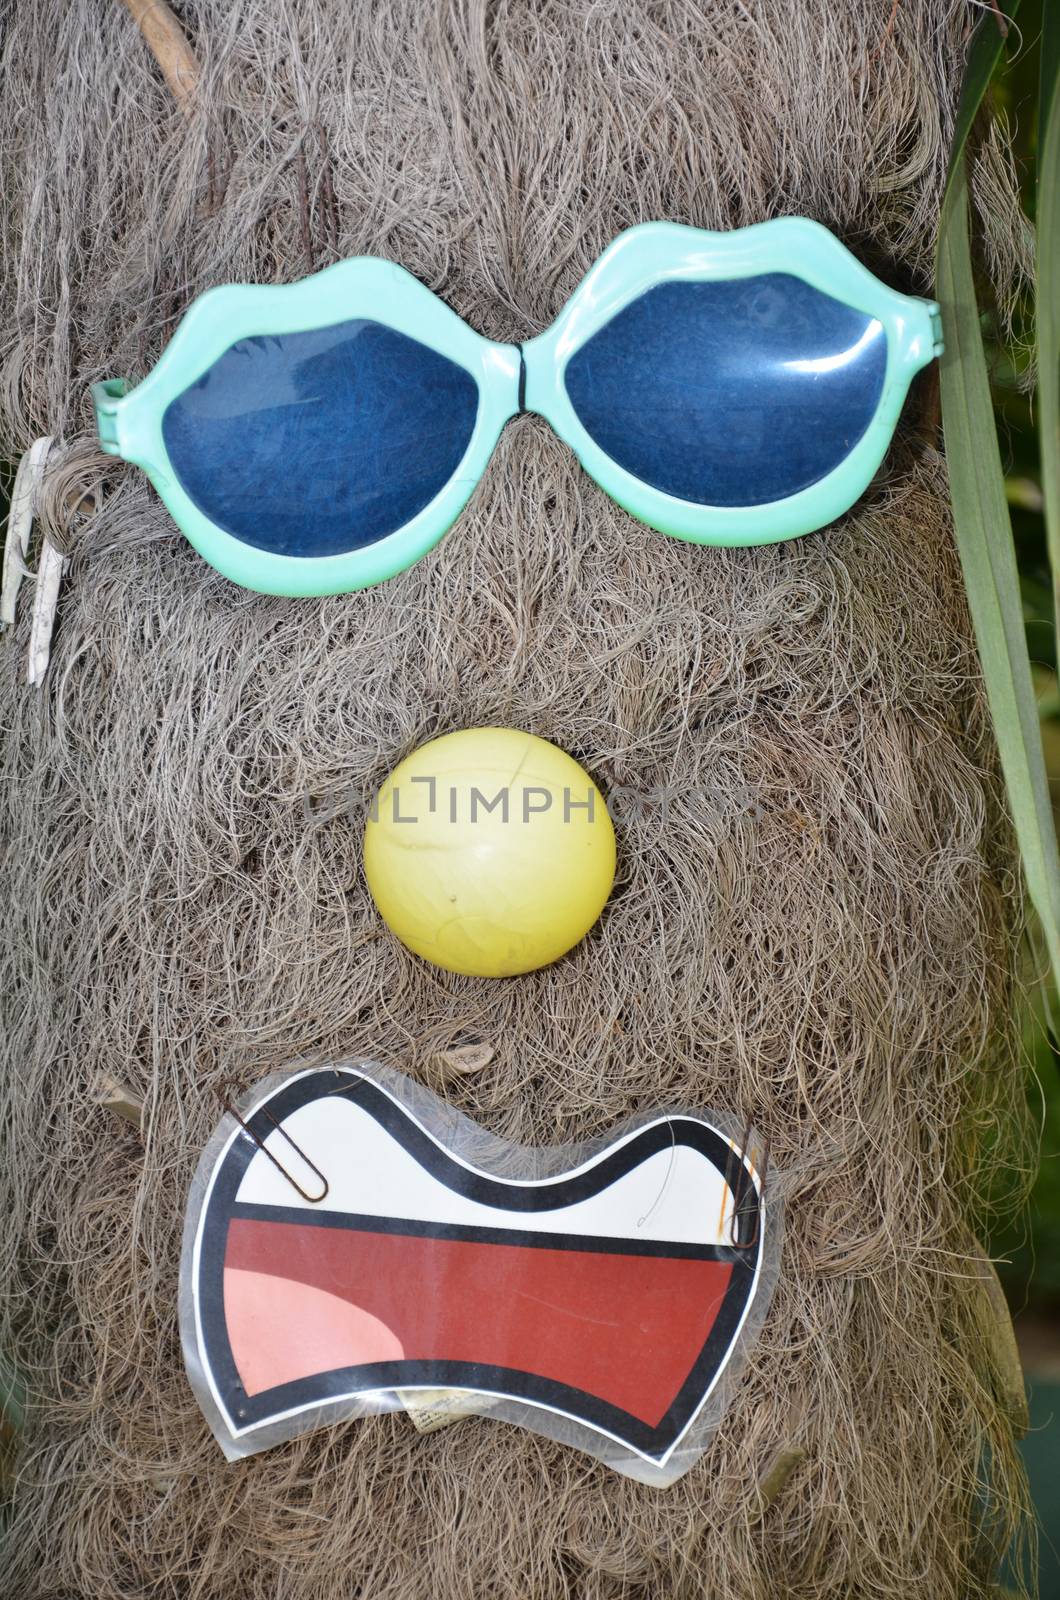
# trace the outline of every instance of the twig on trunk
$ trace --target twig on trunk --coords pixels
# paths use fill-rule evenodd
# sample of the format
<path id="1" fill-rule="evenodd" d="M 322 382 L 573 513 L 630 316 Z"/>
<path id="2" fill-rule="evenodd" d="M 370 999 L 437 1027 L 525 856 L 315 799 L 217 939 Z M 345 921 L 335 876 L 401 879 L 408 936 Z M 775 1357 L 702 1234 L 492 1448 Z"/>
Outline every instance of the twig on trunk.
<path id="1" fill-rule="evenodd" d="M 200 77 L 200 65 L 186 39 L 176 18 L 164 0 L 123 0 L 161 71 L 168 87 L 181 111 L 188 116 Z"/>

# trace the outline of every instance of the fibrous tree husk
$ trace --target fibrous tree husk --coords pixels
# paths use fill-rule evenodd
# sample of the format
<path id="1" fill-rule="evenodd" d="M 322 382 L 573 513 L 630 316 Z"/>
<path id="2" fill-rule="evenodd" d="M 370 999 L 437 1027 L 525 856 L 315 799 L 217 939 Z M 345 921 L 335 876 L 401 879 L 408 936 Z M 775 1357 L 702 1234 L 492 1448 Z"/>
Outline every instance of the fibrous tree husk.
<path id="1" fill-rule="evenodd" d="M 731 1600 L 960 1600 L 990 1591 L 991 1554 L 1019 1518 L 1021 1484 L 968 1221 L 1014 1126 L 1015 952 L 1022 911 L 931 420 L 930 377 L 915 392 L 887 464 L 863 501 L 830 529 L 778 547 L 694 548 L 640 526 L 604 497 L 538 418 L 513 421 L 466 513 L 430 557 L 376 590 L 313 601 L 258 597 L 220 578 L 181 539 L 142 474 L 97 452 L 86 389 L 97 377 L 146 374 L 193 296 L 222 281 L 286 282 L 358 252 L 399 260 L 488 337 L 523 341 L 548 325 L 599 252 L 627 224 L 657 218 L 727 229 L 783 213 L 820 218 L 889 283 L 925 293 L 961 67 L 979 7 L 961 0 L 654 0 L 361 0 L 192 0 L 173 8 L 200 75 L 176 100 L 129 9 L 113 0 L 4 7 L 0 438 L 11 455 L 52 434 L 41 523 L 68 559 L 50 667 L 40 689 L 24 684 L 28 602 L 0 654 L 5 861 L 2 942 L 2 1341 L 33 1394 L 0 1559 L 0 1592 L 19 1599 L 586 1600 L 716 1596 Z M 623 1115 L 665 1102 L 730 1111 L 762 1131 L 788 1211 L 782 1277 L 768 1322 L 721 1428 L 699 1465 L 667 1492 L 623 1480 L 585 1456 L 482 1417 L 423 1435 L 402 1414 L 337 1426 L 230 1467 L 211 1438 L 180 1368 L 176 1289 L 184 1195 L 226 1087 L 306 1057 L 375 1056 L 437 1086 L 446 1052 L 488 1044 L 480 1070 L 446 1073 L 442 1092 L 504 1138 L 551 1144 L 602 1134 Z M 599 927 L 557 966 L 509 981 L 456 978 L 409 956 L 379 925 L 360 870 L 362 808 L 390 768 L 421 740 L 487 722 L 528 728 L 572 752 L 604 787 L 638 797 L 618 810 L 619 881 Z M 1017 283 L 1026 242 L 999 136 L 985 131 L 974 157 L 982 259 L 1003 295 Z M 101 1075 L 143 1101 L 142 1134 L 97 1103 Z"/>

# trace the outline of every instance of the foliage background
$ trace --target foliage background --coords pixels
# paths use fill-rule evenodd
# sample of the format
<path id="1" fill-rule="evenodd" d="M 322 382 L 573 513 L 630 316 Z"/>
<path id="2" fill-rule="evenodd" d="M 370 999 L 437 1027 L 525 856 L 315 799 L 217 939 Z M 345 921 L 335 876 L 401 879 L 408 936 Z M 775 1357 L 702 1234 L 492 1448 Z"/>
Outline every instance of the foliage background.
<path id="1" fill-rule="evenodd" d="M 1022 336 L 1016 345 L 991 344 L 995 405 L 1007 476 L 1007 489 L 1017 550 L 1028 645 L 1039 693 L 1044 747 L 1055 816 L 1060 824 L 1060 699 L 1053 603 L 1042 502 L 1040 452 L 1033 397 L 1026 384 L 1033 329 L 1031 305 L 1024 307 Z M 1033 1071 L 1028 1074 L 1028 1093 L 1042 1132 L 1041 1158 L 1028 1212 L 994 1228 L 992 1242 L 1002 1279 L 1015 1313 L 1033 1312 L 1060 1321 L 1060 1042 L 1053 1031 L 1060 1023 L 1054 996 L 1048 1006 L 1039 1006 L 1026 1036 Z M 1037 109 L 1043 0 L 1025 0 L 1011 47 L 995 82 L 995 94 L 1013 126 L 1025 208 L 1034 217 L 1037 176 Z"/>
<path id="2" fill-rule="evenodd" d="M 1041 1600 L 1060 1600 L 1060 1038 L 1060 1013 L 1055 992 L 1042 996 L 1027 1027 L 1027 1093 L 1041 1136 L 1037 1171 L 1027 1209 L 1014 1216 L 1005 1212 L 1006 1195 L 999 1196 L 1000 1216 L 989 1239 L 1020 1339 L 1029 1395 L 1031 1430 L 1022 1445 L 1039 1519 L 1039 1577 Z M 1018 558 L 1026 634 L 1039 700 L 1044 749 L 1054 816 L 1060 825 L 1060 700 L 1054 608 L 1042 498 L 1040 446 L 1033 394 L 1026 383 L 1033 339 L 1033 306 L 1025 305 L 1018 343 L 1003 345 L 988 322 L 985 331 L 991 343 L 994 401 L 1006 472 L 1006 485 Z M 1057 0 L 1023 0 L 1019 24 L 993 85 L 996 100 L 1006 113 L 1013 129 L 1025 210 L 1034 219 L 1038 176 L 1038 101 L 1043 7 Z M 1038 292 L 1060 292 L 1060 286 L 1041 285 Z"/>

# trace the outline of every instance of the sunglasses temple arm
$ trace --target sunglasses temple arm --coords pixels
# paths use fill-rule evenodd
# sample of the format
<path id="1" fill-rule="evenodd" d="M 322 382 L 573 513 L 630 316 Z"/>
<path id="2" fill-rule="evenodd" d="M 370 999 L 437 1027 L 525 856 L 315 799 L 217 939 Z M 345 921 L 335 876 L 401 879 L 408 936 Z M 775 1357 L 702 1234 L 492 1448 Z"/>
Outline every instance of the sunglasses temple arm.
<path id="1" fill-rule="evenodd" d="M 95 413 L 100 446 L 105 453 L 121 456 L 122 452 L 119 438 L 117 405 L 129 391 L 130 387 L 128 380 L 118 378 L 101 381 L 90 386 Z"/>

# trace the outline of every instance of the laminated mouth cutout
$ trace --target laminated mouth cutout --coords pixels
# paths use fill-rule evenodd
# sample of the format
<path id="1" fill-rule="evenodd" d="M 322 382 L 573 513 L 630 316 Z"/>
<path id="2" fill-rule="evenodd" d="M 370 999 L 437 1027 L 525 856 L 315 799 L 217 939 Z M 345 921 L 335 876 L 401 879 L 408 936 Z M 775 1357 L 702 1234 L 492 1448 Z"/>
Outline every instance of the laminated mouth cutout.
<path id="1" fill-rule="evenodd" d="M 510 1419 L 595 1450 L 664 1470 L 728 1365 L 763 1281 L 766 1223 L 761 1171 L 734 1141 L 699 1116 L 668 1114 L 618 1136 L 572 1167 L 544 1178 L 508 1177 L 471 1163 L 460 1150 L 479 1130 L 435 1101 L 455 1149 L 424 1123 L 434 1097 L 412 1086 L 417 1109 L 401 1101 L 401 1077 L 361 1067 L 302 1072 L 253 1102 L 200 1169 L 201 1203 L 189 1210 L 183 1278 L 185 1358 L 197 1392 L 226 1454 L 241 1455 L 320 1422 L 398 1405 L 394 1391 L 460 1389 L 511 1404 Z M 536 1154 L 507 1146 L 511 1169 Z M 308 1180 L 309 1164 L 326 1177 L 326 1194 Z M 681 1457 L 682 1472 L 703 1446 L 698 1440 Z"/>

